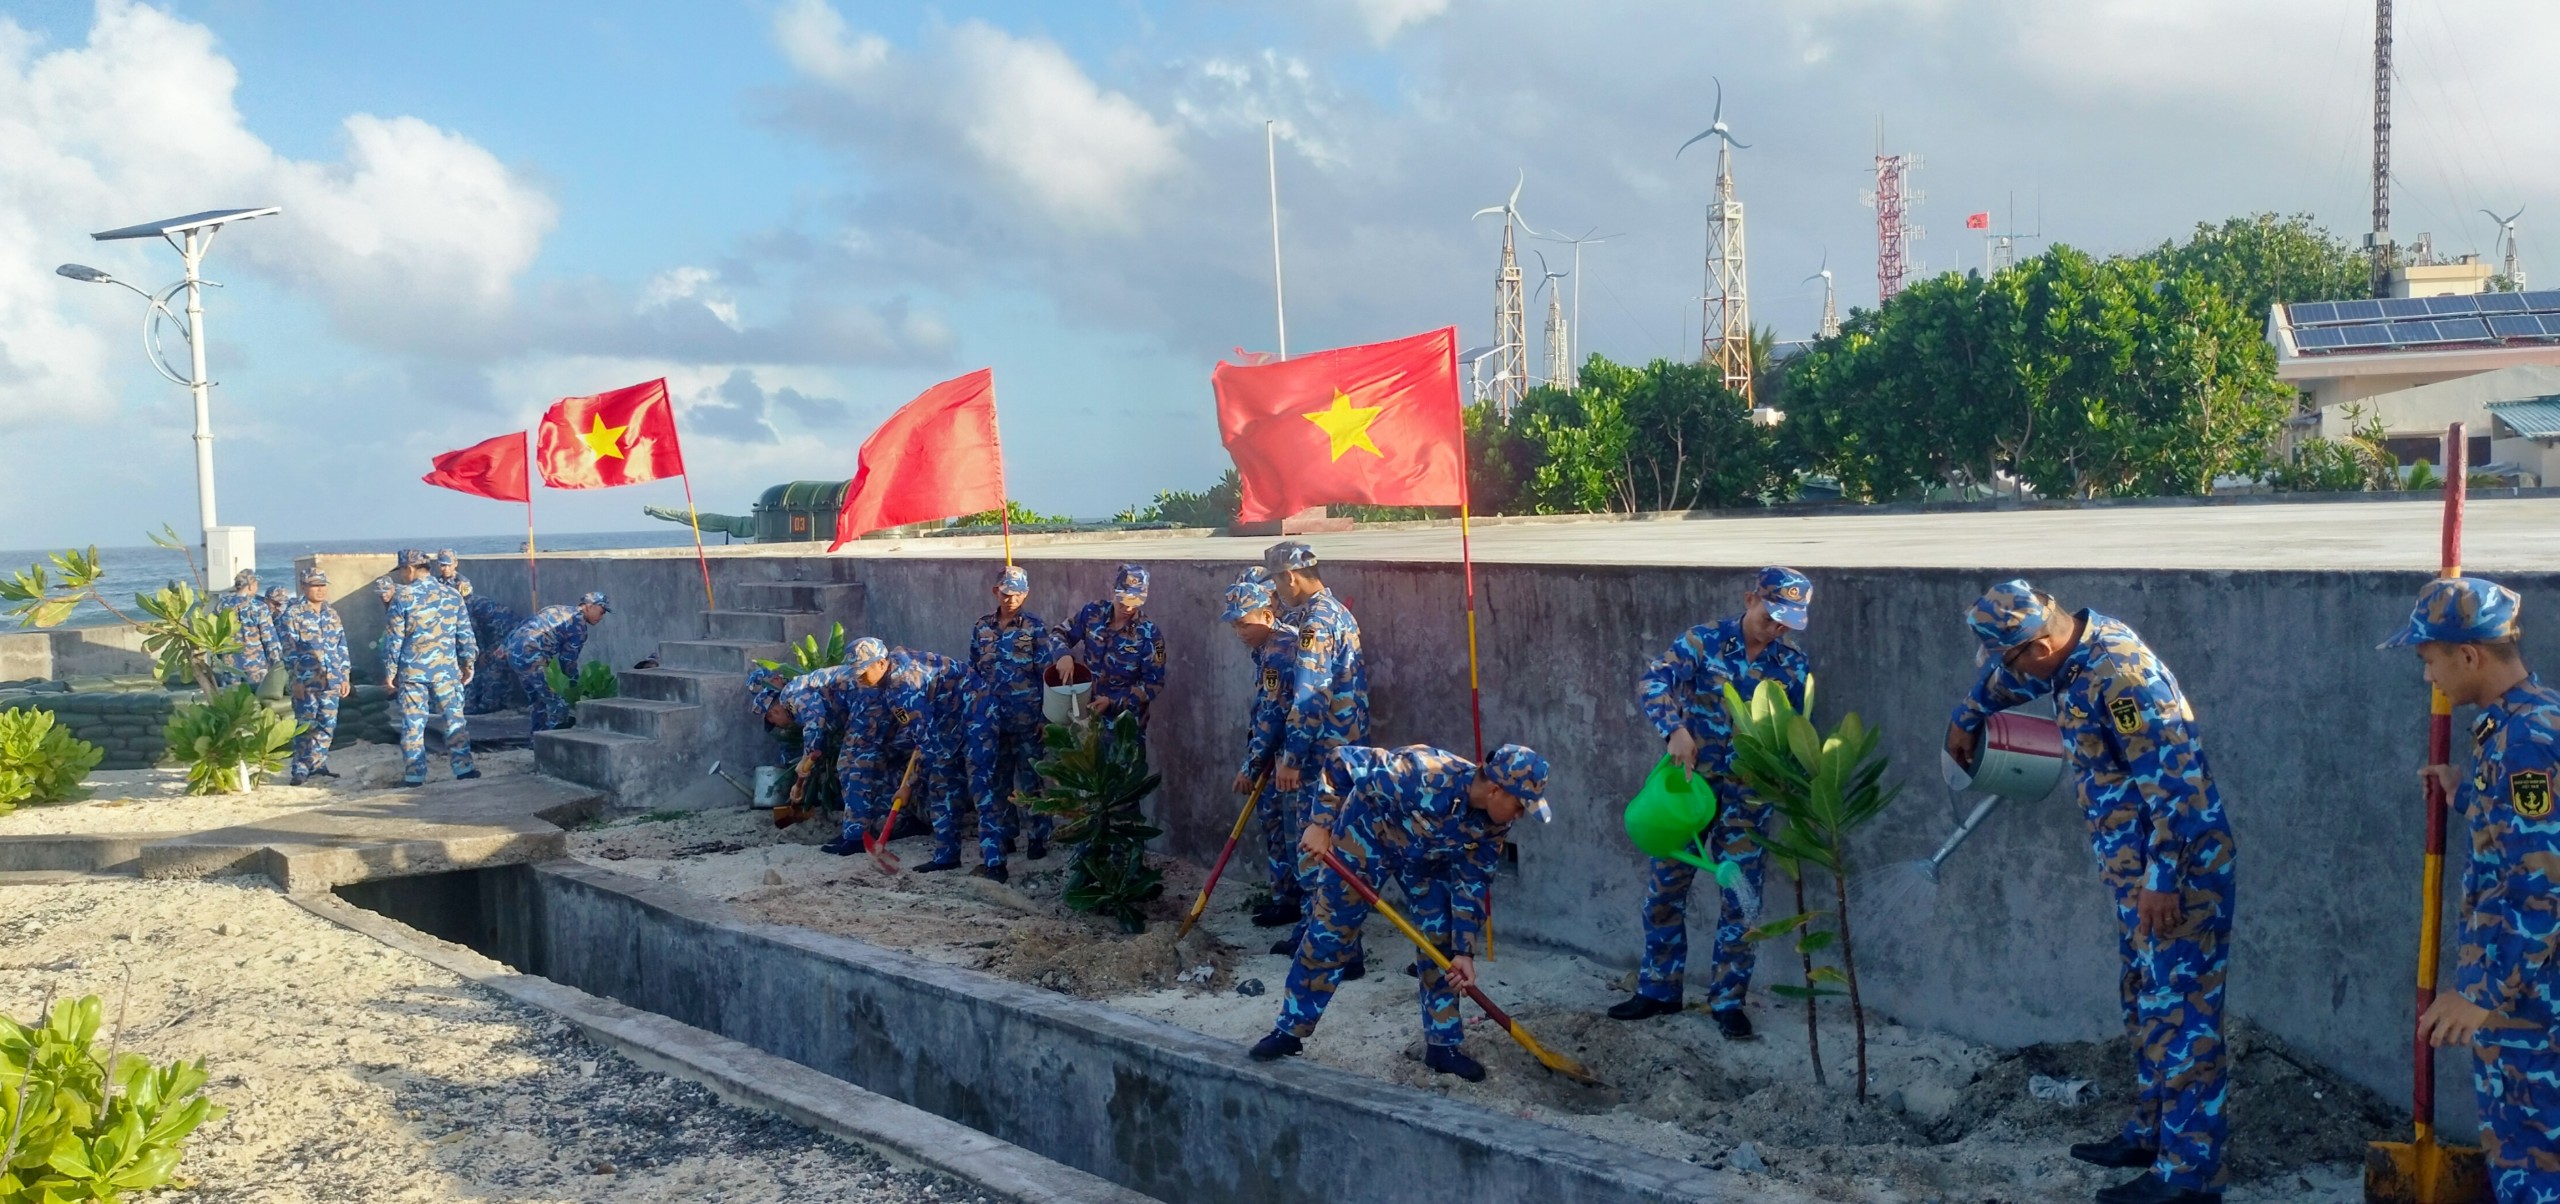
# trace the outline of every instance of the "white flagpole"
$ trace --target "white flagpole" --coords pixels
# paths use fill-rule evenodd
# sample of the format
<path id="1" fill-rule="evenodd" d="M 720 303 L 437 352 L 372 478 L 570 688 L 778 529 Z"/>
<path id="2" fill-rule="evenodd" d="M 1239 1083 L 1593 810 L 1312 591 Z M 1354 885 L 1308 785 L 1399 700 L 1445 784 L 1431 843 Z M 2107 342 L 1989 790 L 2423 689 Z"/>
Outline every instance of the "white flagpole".
<path id="1" fill-rule="evenodd" d="M 1266 120 L 1266 152 L 1270 197 L 1275 294 L 1279 358 L 1284 360 L 1288 358 L 1285 316 L 1285 292 L 1282 281 L 1279 215 L 1276 182 L 1276 142 L 1275 121 Z"/>

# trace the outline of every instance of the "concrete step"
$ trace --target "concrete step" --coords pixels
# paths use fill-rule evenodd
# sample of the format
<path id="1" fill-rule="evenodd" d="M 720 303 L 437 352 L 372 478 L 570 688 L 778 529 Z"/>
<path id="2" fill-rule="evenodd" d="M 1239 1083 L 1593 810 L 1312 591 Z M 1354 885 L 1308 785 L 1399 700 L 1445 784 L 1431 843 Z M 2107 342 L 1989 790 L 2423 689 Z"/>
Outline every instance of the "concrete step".
<path id="1" fill-rule="evenodd" d="M 713 762 L 745 767 L 768 762 L 774 755 L 774 743 L 759 724 L 733 704 L 718 712 L 699 707 L 680 707 L 689 717 L 678 720 L 696 729 L 685 738 L 661 740 L 591 725 L 534 735 L 535 762 L 542 773 L 609 793 L 615 813 L 626 814 L 671 808 L 694 810 L 739 804 L 732 787 L 708 775 Z M 581 724 L 588 723 L 586 711 L 581 711 Z"/>
<path id="2" fill-rule="evenodd" d="M 744 675 L 757 659 L 771 659 L 789 662 L 791 657 L 788 646 L 779 641 L 729 640 L 665 641 L 658 648 L 662 668 L 706 670 Z"/>
<path id="3" fill-rule="evenodd" d="M 578 726 L 636 736 L 672 744 L 690 744 L 700 732 L 704 708 L 695 704 L 626 697 L 582 701 L 577 706 Z"/>
<path id="4" fill-rule="evenodd" d="M 736 699 L 743 689 L 742 675 L 709 670 L 659 668 L 621 671 L 620 678 L 624 696 L 629 697 L 708 706 L 725 704 Z"/>
<path id="5" fill-rule="evenodd" d="M 724 609 L 704 612 L 708 636 L 714 640 L 748 640 L 766 642 L 796 643 L 804 637 L 814 637 L 822 643 L 826 641 L 831 627 L 837 620 L 817 612 L 778 612 Z"/>
<path id="6" fill-rule="evenodd" d="M 730 586 L 729 592 L 738 609 L 771 612 L 822 612 L 846 622 L 850 630 L 861 616 L 865 587 L 858 583 L 832 582 L 749 582 Z"/>
<path id="7" fill-rule="evenodd" d="M 537 766 L 544 774 L 613 792 L 627 755 L 651 748 L 655 742 L 638 736 L 587 728 L 573 728 L 538 732 L 532 736 Z"/>

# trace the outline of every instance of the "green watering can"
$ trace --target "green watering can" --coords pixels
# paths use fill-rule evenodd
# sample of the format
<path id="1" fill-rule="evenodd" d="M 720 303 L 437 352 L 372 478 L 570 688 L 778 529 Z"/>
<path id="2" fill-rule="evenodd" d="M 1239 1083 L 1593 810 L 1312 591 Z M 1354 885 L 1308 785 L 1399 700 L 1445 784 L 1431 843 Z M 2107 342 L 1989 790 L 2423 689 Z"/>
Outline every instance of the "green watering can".
<path id="1" fill-rule="evenodd" d="M 1751 894 L 1737 865 L 1714 859 L 1707 851 L 1704 833 L 1716 816 L 1717 804 L 1711 785 L 1665 754 L 1625 810 L 1624 821 L 1629 840 L 1650 857 L 1680 861 L 1711 871 L 1720 887 L 1747 897 Z"/>

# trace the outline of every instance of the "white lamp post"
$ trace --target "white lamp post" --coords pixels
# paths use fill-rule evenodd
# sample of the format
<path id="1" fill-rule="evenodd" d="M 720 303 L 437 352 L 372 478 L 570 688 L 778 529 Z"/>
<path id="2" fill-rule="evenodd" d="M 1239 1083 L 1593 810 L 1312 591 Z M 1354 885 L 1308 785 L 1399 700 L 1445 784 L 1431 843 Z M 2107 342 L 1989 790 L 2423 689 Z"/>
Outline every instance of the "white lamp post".
<path id="1" fill-rule="evenodd" d="M 145 292 L 98 269 L 77 264 L 58 266 L 57 274 L 81 282 L 116 284 L 146 298 L 142 335 L 146 357 L 164 377 L 191 390 L 194 406 L 194 436 L 199 509 L 209 589 L 224 589 L 237 569 L 255 566 L 254 529 L 249 527 L 221 528 L 217 523 L 208 388 L 201 288 L 216 283 L 201 279 L 200 266 L 215 233 L 225 224 L 280 213 L 276 206 L 204 212 L 92 234 L 94 241 L 118 241 L 158 236 L 181 253 L 185 277 L 156 293 Z M 163 318 L 177 326 L 190 347 L 190 369 L 183 378 L 167 363 L 158 333 Z M 186 292 L 185 316 L 181 321 L 168 305 L 181 288 Z"/>

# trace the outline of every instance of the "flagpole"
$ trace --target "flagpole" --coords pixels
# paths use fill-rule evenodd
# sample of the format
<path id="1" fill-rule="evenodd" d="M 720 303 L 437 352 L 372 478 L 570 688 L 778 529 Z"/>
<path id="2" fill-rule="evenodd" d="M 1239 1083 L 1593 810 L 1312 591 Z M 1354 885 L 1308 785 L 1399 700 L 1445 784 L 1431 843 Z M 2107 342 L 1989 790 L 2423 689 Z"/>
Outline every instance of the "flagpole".
<path id="1" fill-rule="evenodd" d="M 1284 361 L 1288 358 L 1285 317 L 1285 293 L 1282 277 L 1280 231 L 1280 217 L 1276 186 L 1276 141 L 1275 122 L 1266 120 L 1266 156 L 1269 187 L 1278 345 L 1278 358 Z"/>
<path id="2" fill-rule="evenodd" d="M 1480 702 L 1480 681 L 1475 589 L 1472 568 L 1471 541 L 1471 473 L 1465 429 L 1465 414 L 1462 406 L 1460 412 L 1461 547 L 1466 616 L 1470 708 L 1476 761 L 1481 764 L 1485 755 Z M 1485 896 L 1484 933 L 1487 959 L 1494 960 L 1493 894 L 1489 882 Z M 1451 338 L 1451 381 L 1455 380 L 1455 339 Z"/>
<path id="3" fill-rule="evenodd" d="M 527 509 L 527 531 L 526 552 L 528 560 L 529 587 L 532 610 L 538 612 L 541 608 L 539 597 L 538 566 L 538 551 L 531 480 L 531 457 L 529 452 L 526 459 L 527 471 L 524 483 L 525 501 Z M 526 437 L 530 442 L 532 435 L 527 431 Z"/>
<path id="4" fill-rule="evenodd" d="M 680 473 L 687 499 L 689 525 L 692 531 L 705 592 L 707 609 L 717 609 L 707 563 L 707 557 L 699 531 L 698 517 L 690 487 L 689 473 Z"/>

